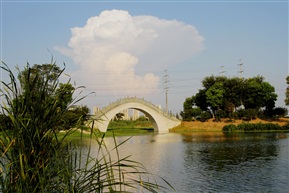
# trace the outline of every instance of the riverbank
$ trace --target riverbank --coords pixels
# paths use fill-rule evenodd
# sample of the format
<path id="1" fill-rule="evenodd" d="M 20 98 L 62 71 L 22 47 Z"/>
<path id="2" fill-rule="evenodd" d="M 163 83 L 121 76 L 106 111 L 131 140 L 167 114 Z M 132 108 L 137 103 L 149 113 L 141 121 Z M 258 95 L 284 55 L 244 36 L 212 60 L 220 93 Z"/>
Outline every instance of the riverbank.
<path id="1" fill-rule="evenodd" d="M 213 119 L 209 119 L 208 121 L 204 122 L 196 121 L 192 121 L 190 122 L 184 121 L 178 126 L 172 129 L 170 129 L 170 132 L 184 132 L 203 131 L 209 131 L 220 132 L 225 125 L 232 124 L 237 125 L 243 123 L 270 123 L 277 124 L 281 126 L 285 125 L 289 123 L 289 119 L 287 118 L 271 119 L 267 119 L 265 120 L 257 118 L 258 119 L 250 120 L 252 121 L 234 120 L 233 122 L 228 120 L 229 119 L 225 119 L 219 122 L 214 122 Z"/>
<path id="2" fill-rule="evenodd" d="M 223 120 L 219 122 L 215 122 L 211 119 L 205 122 L 195 121 L 188 122 L 184 121 L 178 126 L 170 130 L 171 133 L 198 132 L 222 132 L 222 128 L 226 125 L 232 124 L 237 125 L 244 123 L 270 123 L 277 124 L 281 126 L 285 125 L 289 123 L 289 118 L 284 118 L 267 120 L 259 119 L 258 118 L 251 121 L 236 120 L 232 122 L 227 119 L 223 119 Z M 134 125 L 134 128 L 126 125 L 118 125 L 117 127 L 108 129 L 106 133 L 105 133 L 105 137 L 118 136 L 134 136 L 145 135 L 153 133 L 154 131 L 152 127 L 153 126 L 148 123 L 145 124 L 146 127 L 141 127 L 142 125 Z M 78 141 L 83 138 L 88 139 L 90 136 L 90 128 L 85 128 L 88 130 L 83 130 L 77 129 L 69 134 L 66 138 L 66 140 L 71 141 Z M 93 134 L 93 138 L 94 136 L 101 137 L 104 133 L 98 132 Z M 67 131 L 63 131 L 58 134 L 59 137 L 63 137 Z"/>
<path id="3" fill-rule="evenodd" d="M 60 134 L 59 132 L 58 136 L 60 139 L 65 136 L 67 132 L 70 132 L 65 138 L 66 141 L 79 141 L 82 139 L 89 139 L 90 137 L 94 138 L 97 137 L 103 137 L 103 134 L 105 137 L 122 136 L 137 136 L 150 134 L 154 132 L 153 128 L 126 128 L 120 129 L 122 128 L 119 128 L 115 129 L 108 129 L 107 132 L 103 133 L 98 131 L 95 131 L 91 136 L 91 132 L 89 129 L 85 130 L 78 129 L 74 129 L 67 131 L 60 131 Z"/>

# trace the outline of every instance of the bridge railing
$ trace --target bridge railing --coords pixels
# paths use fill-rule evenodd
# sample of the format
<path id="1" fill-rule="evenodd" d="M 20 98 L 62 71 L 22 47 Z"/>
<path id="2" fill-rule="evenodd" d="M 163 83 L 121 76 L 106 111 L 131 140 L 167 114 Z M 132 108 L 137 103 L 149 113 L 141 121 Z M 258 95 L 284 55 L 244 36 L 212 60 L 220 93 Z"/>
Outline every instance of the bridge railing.
<path id="1" fill-rule="evenodd" d="M 96 114 L 96 117 L 99 117 L 106 114 L 109 111 L 117 107 L 118 106 L 131 102 L 134 102 L 142 104 L 148 107 L 157 112 L 170 119 L 175 120 L 179 120 L 171 114 L 168 113 L 164 111 L 160 108 L 150 102 L 146 101 L 146 100 L 134 97 L 128 97 L 126 98 L 120 99 L 115 102 L 114 102 L 103 108 Z"/>

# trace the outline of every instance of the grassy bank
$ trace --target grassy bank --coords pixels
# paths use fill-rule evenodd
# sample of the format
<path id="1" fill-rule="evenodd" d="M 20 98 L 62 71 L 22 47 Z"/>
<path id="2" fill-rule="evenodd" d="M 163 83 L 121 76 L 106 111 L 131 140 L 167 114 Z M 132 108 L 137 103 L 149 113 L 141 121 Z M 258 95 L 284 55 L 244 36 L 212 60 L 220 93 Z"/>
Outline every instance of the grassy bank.
<path id="1" fill-rule="evenodd" d="M 285 118 L 281 118 L 279 119 L 269 119 L 265 120 L 261 119 L 255 119 L 251 121 L 234 120 L 233 122 L 225 119 L 219 122 L 215 122 L 211 119 L 205 122 L 196 121 L 188 122 L 184 121 L 178 126 L 169 131 L 173 133 L 194 132 L 222 132 L 225 126 L 232 128 L 235 126 L 247 124 L 258 124 L 257 126 L 268 124 L 283 126 L 289 124 L 289 119 Z M 152 125 L 150 121 L 113 121 L 109 124 L 106 134 L 105 132 L 105 137 L 120 136 L 130 136 L 145 135 L 150 134 L 154 132 Z M 90 128 L 85 128 L 81 133 L 81 130 L 77 130 L 70 133 L 66 138 L 67 141 L 73 141 L 77 142 L 82 138 L 86 139 L 90 137 Z M 104 133 L 95 131 L 94 135 L 102 137 Z M 65 131 L 58 134 L 60 138 L 65 135 Z M 264 129 L 260 131 L 265 131 Z"/>
<path id="2" fill-rule="evenodd" d="M 108 126 L 107 133 L 106 131 L 105 136 L 113 136 L 113 134 L 116 136 L 124 136 L 143 135 L 148 134 L 154 132 L 154 130 L 151 122 L 146 120 L 142 120 L 130 121 L 123 120 L 119 121 L 111 121 Z"/>
<path id="3" fill-rule="evenodd" d="M 261 119 L 256 119 L 249 121 L 237 120 L 231 121 L 227 119 L 222 120 L 219 122 L 215 122 L 211 119 L 205 122 L 195 121 L 188 122 L 184 121 L 178 126 L 170 130 L 170 132 L 180 133 L 181 132 L 185 132 L 204 131 L 208 131 L 221 132 L 224 126 L 229 125 L 239 125 L 243 123 L 247 123 L 256 124 L 260 123 L 264 124 L 268 123 L 275 124 L 282 126 L 283 126 L 289 123 L 289 119 L 287 118 L 281 118 L 279 119 L 265 119 L 267 120 Z"/>
<path id="4" fill-rule="evenodd" d="M 104 134 L 106 136 L 104 137 L 123 136 L 131 136 L 144 135 L 151 134 L 154 132 L 153 128 L 117 128 L 113 129 L 108 129 L 107 132 L 103 133 L 96 130 L 95 132 L 94 130 L 93 137 L 97 136 L 101 138 Z M 89 130 L 85 130 L 81 131 L 80 129 L 76 130 L 70 131 L 69 132 L 67 136 L 65 137 L 65 141 L 70 142 L 70 141 L 74 142 L 78 142 L 81 140 L 90 138 L 91 135 Z M 62 138 L 68 131 L 63 131 L 58 134 L 59 139 L 60 138 Z"/>

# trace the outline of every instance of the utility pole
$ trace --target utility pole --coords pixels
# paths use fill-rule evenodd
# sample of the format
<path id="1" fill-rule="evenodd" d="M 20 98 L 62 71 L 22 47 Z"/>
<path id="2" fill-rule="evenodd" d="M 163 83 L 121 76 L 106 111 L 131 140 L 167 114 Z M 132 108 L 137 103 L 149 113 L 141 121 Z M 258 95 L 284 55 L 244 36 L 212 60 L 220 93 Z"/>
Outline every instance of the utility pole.
<path id="1" fill-rule="evenodd" d="M 165 93 L 166 106 L 165 110 L 168 114 L 168 92 L 169 86 L 168 85 L 169 81 L 168 77 L 169 79 L 167 72 L 167 70 L 164 70 L 164 75 L 163 79 L 165 79 L 163 81 Z"/>
<path id="2" fill-rule="evenodd" d="M 221 76 L 225 76 L 224 75 L 226 71 L 224 71 L 224 66 L 221 66 L 222 71 L 220 72 Z"/>
<path id="3" fill-rule="evenodd" d="M 238 60 L 241 62 L 238 64 L 239 68 L 238 75 L 239 73 L 239 78 L 242 78 L 243 76 L 243 72 L 244 72 L 243 68 L 243 64 L 242 59 Z"/>

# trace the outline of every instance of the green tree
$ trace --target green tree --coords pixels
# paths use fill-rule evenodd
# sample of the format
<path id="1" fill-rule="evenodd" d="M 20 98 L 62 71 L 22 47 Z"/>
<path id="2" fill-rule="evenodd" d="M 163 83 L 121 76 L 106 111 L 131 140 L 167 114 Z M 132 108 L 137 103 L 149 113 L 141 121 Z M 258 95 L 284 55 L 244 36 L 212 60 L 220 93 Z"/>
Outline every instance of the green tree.
<path id="1" fill-rule="evenodd" d="M 268 82 L 264 82 L 264 77 L 260 76 L 250 78 L 246 80 L 245 81 L 244 85 L 243 90 L 242 102 L 246 109 L 254 109 L 258 110 L 263 107 L 267 108 L 268 109 L 273 109 L 275 105 L 275 101 L 277 100 L 277 95 L 274 93 L 275 91 L 274 87 L 269 84 Z"/>
<path id="2" fill-rule="evenodd" d="M 55 93 L 55 97 L 57 97 L 58 101 L 58 105 L 63 109 L 69 107 L 69 105 L 73 100 L 73 94 L 75 90 L 75 88 L 69 83 L 60 83 L 58 88 L 57 89 Z"/>
<path id="3" fill-rule="evenodd" d="M 275 106 L 275 102 L 277 98 L 274 87 L 267 82 L 264 81 L 264 77 L 258 76 L 251 78 L 245 79 L 236 77 L 230 78 L 223 76 L 211 76 L 203 79 L 202 83 L 203 87 L 195 96 L 193 96 L 191 103 L 199 107 L 202 111 L 213 112 L 213 117 L 216 113 L 216 111 L 222 110 L 222 116 L 231 116 L 235 110 L 239 107 L 243 105 L 247 109 L 255 109 L 257 113 L 261 108 L 265 108 L 267 113 L 271 115 Z M 191 114 L 192 107 L 185 105 L 183 113 L 184 116 Z M 288 95 L 289 98 L 289 92 Z"/>
<path id="4" fill-rule="evenodd" d="M 206 77 L 202 80 L 202 84 L 205 90 L 207 90 L 213 86 L 216 82 L 220 82 L 224 84 L 226 82 L 228 78 L 224 76 L 208 76 L 210 77 Z"/>
<path id="5" fill-rule="evenodd" d="M 63 128 L 64 130 L 68 130 L 72 128 L 85 125 L 86 121 L 88 121 L 90 118 L 90 110 L 86 105 L 84 106 L 72 106 L 66 111 L 62 120 L 61 119 L 61 124 L 63 124 Z"/>
<path id="6" fill-rule="evenodd" d="M 223 85 L 223 83 L 219 82 L 217 82 L 211 86 L 206 92 L 206 98 L 207 102 L 211 108 L 211 109 L 213 112 L 213 117 L 215 114 L 216 110 L 219 110 L 223 103 L 224 95 L 225 91 Z"/>
<path id="7" fill-rule="evenodd" d="M 201 89 L 195 96 L 194 98 L 195 100 L 195 105 L 199 107 L 201 107 L 199 108 L 203 111 L 208 111 L 209 104 L 208 103 L 206 97 L 206 91 L 205 89 Z"/>
<path id="8" fill-rule="evenodd" d="M 76 90 L 69 81 L 65 83 L 59 83 L 59 78 L 64 70 L 57 66 L 55 62 L 49 64 L 36 64 L 31 67 L 28 65 L 24 70 L 19 72 L 18 77 L 20 84 L 23 89 L 22 94 L 18 97 L 26 100 L 29 98 L 33 99 L 27 102 L 31 107 L 36 106 L 37 100 L 34 100 L 40 92 L 42 95 L 42 100 L 54 102 L 56 103 L 54 104 L 59 110 L 64 111 L 63 118 L 57 123 L 62 126 L 62 129 L 69 129 L 75 127 L 76 123 L 83 123 L 83 121 L 79 121 L 79 117 L 81 116 L 81 113 L 72 111 L 68 111 L 73 100 L 73 94 Z"/>
<path id="9" fill-rule="evenodd" d="M 225 94 L 224 92 L 223 110 L 225 110 L 229 115 L 231 114 L 235 111 L 236 107 L 238 107 L 242 104 L 241 102 L 241 98 L 243 86 L 243 80 L 242 78 L 234 77 L 232 78 L 227 78 L 223 84 L 224 84 Z"/>
<path id="10" fill-rule="evenodd" d="M 123 119 L 124 115 L 125 117 L 124 113 L 118 113 L 114 116 L 116 116 L 117 120 L 119 120 Z"/>
<path id="11" fill-rule="evenodd" d="M 43 89 L 42 87 L 43 85 L 47 86 L 46 93 L 47 91 L 49 95 L 51 93 L 50 92 L 54 91 L 53 84 L 56 80 L 57 82 L 60 75 L 61 75 L 64 69 L 63 70 L 58 67 L 55 62 L 50 63 L 52 64 L 34 64 L 31 68 L 29 64 L 27 64 L 27 68 L 26 68 L 18 74 L 18 78 L 22 87 L 23 89 L 24 87 L 24 91 L 28 89 L 26 87 L 32 84 L 38 84 L 36 85 L 33 92 L 37 92 L 38 89 Z"/>
<path id="12" fill-rule="evenodd" d="M 193 104 L 193 100 L 192 98 L 194 97 L 189 97 L 191 98 L 186 98 L 185 102 L 183 104 L 183 111 L 180 112 L 180 114 L 183 120 L 186 121 L 190 121 L 192 118 L 192 112 Z"/>
<path id="13" fill-rule="evenodd" d="M 238 77 L 228 78 L 224 76 L 209 76 L 211 77 L 206 77 L 202 82 L 204 89 L 200 90 L 196 95 L 197 96 L 196 103 L 202 110 L 204 110 L 210 106 L 206 98 L 206 92 L 214 86 L 214 84 L 218 83 L 219 84 L 223 84 L 223 89 L 222 87 L 223 93 L 223 97 L 222 104 L 219 104 L 219 108 L 226 111 L 229 115 L 230 114 L 235 110 L 235 108 L 240 106 L 241 105 L 241 101 L 243 85 L 243 79 Z"/>
<path id="14" fill-rule="evenodd" d="M 278 107 L 274 108 L 274 115 L 278 117 L 283 117 L 287 115 L 288 113 L 288 109 L 286 108 L 281 107 Z"/>

